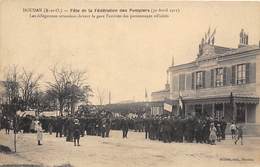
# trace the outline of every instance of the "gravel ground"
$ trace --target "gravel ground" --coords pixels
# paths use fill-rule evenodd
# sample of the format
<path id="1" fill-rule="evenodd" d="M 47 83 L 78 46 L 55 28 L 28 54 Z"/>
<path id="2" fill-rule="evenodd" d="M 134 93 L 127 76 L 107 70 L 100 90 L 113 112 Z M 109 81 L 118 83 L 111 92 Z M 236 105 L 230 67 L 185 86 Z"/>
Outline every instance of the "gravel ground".
<path id="1" fill-rule="evenodd" d="M 173 166 L 180 167 L 184 167 L 188 166 L 193 167 L 223 167 L 227 166 L 242 167 L 260 167 L 260 138 L 254 137 L 245 137 L 244 145 L 234 145 L 234 142 L 230 138 L 215 145 L 188 143 L 163 143 L 158 141 L 144 140 L 144 133 L 132 132 L 130 131 L 128 135 L 128 139 L 121 139 L 121 131 L 112 131 L 110 138 L 102 138 L 94 136 L 89 136 L 81 138 L 79 147 L 74 147 L 73 142 L 66 142 L 64 138 L 56 138 L 55 135 L 44 134 L 43 139 L 43 145 L 38 146 L 36 140 L 36 134 L 18 134 L 17 139 L 17 153 L 8 154 L 0 153 L 0 165 L 11 166 L 82 166 L 98 167 L 102 166 L 109 167 L 159 167 L 168 167 Z M 13 151 L 13 134 L 4 134 L 4 131 L 0 131 L 0 144 L 10 147 Z"/>

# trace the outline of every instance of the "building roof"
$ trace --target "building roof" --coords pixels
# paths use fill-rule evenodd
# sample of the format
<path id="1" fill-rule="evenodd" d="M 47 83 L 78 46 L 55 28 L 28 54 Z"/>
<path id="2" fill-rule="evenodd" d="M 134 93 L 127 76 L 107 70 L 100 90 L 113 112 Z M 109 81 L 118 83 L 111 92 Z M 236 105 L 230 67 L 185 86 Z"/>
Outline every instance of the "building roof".
<path id="1" fill-rule="evenodd" d="M 219 46 L 214 45 L 213 48 L 214 46 L 214 50 L 216 54 L 224 54 L 224 53 L 236 50 L 237 49 L 225 47 Z"/>
<path id="2" fill-rule="evenodd" d="M 162 90 L 152 92 L 152 94 L 157 93 L 166 93 L 170 92 L 170 90 L 164 89 Z"/>
<path id="3" fill-rule="evenodd" d="M 226 52 L 226 55 L 237 53 L 242 53 L 248 51 L 253 51 L 259 49 L 260 49 L 260 47 L 256 45 L 248 45 L 241 47 L 231 50 L 231 52 Z"/>
<path id="4" fill-rule="evenodd" d="M 201 61 L 201 60 L 214 58 L 218 57 L 222 57 L 223 58 L 227 56 L 238 54 L 246 52 L 248 52 L 260 50 L 260 47 L 256 45 L 246 45 L 242 47 L 236 48 L 231 48 L 219 46 L 213 45 L 207 45 L 207 47 L 211 47 L 214 51 L 214 55 L 212 56 L 203 56 L 203 55 L 199 57 L 193 61 L 192 61 L 188 63 L 172 66 L 170 66 L 168 70 L 172 70 L 172 69 L 176 70 L 180 70 L 190 68 L 192 68 L 197 65 L 196 64 L 197 60 Z"/>

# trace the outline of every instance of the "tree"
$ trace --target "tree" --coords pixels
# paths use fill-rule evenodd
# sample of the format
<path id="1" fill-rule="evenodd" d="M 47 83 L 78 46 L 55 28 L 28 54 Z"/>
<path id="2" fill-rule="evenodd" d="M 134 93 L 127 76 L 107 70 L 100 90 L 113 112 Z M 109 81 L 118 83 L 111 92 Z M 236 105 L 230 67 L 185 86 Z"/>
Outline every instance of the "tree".
<path id="1" fill-rule="evenodd" d="M 20 85 L 19 85 L 21 92 L 21 98 L 24 103 L 23 106 L 26 109 L 28 109 L 28 107 L 37 107 L 34 101 L 35 101 L 35 95 L 37 95 L 39 86 L 39 81 L 42 77 L 42 75 L 36 75 L 34 72 L 30 71 L 26 71 L 23 67 L 23 71 L 21 75 L 20 76 Z"/>
<path id="2" fill-rule="evenodd" d="M 42 109 L 42 110 L 49 111 L 53 110 L 57 110 L 57 100 L 53 94 L 48 90 L 44 92 L 40 92 L 40 96 L 37 97 L 39 97 L 40 105 Z"/>
<path id="3" fill-rule="evenodd" d="M 56 98 L 59 104 L 59 110 L 61 115 L 63 115 L 63 111 L 65 106 L 66 106 L 71 109 L 70 110 L 72 114 L 73 114 L 75 110 L 75 106 L 79 101 L 86 100 L 90 96 L 92 91 L 90 87 L 86 82 L 86 73 L 85 71 L 77 70 L 73 70 L 72 68 L 63 66 L 63 67 L 59 69 L 55 66 L 49 70 L 51 71 L 54 81 L 48 83 L 49 87 L 49 93 L 55 98 Z"/>
<path id="4" fill-rule="evenodd" d="M 99 86 L 96 90 L 95 96 L 97 97 L 100 107 L 101 106 L 104 104 L 104 100 L 106 99 L 106 90 L 103 88 L 99 88 Z"/>
<path id="5" fill-rule="evenodd" d="M 5 78 L 6 78 L 4 82 L 3 80 L 5 91 L 6 103 L 8 104 L 12 104 L 18 101 L 19 95 L 19 89 L 18 74 L 19 76 L 17 69 L 18 67 L 15 65 L 8 67 L 8 69 Z"/>

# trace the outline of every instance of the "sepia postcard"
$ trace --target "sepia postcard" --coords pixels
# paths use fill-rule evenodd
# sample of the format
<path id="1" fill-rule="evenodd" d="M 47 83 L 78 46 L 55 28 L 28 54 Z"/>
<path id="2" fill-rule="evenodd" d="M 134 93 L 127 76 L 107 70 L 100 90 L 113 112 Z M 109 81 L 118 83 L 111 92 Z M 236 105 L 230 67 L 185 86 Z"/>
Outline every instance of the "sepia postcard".
<path id="1" fill-rule="evenodd" d="M 0 167 L 156 167 L 260 167 L 260 2 L 254 1 L 105 1 L 70 0 L 0 0 Z"/>

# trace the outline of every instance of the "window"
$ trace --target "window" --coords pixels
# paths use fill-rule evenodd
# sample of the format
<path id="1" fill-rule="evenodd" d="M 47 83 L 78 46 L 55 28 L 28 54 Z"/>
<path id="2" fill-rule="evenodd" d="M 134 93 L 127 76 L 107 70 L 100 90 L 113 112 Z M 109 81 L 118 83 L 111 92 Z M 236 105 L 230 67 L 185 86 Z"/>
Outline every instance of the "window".
<path id="1" fill-rule="evenodd" d="M 200 72 L 196 72 L 196 88 L 203 88 L 203 84 L 204 86 L 203 81 L 203 73 L 201 70 Z"/>
<path id="2" fill-rule="evenodd" d="M 179 90 L 185 90 L 185 74 L 180 74 L 179 77 Z"/>
<path id="3" fill-rule="evenodd" d="M 217 68 L 216 71 L 216 87 L 219 87 L 224 85 L 223 79 L 224 77 L 224 69 L 222 68 Z"/>
<path id="4" fill-rule="evenodd" d="M 246 82 L 246 64 L 239 64 L 241 65 L 237 65 L 237 84 L 245 84 Z"/>

